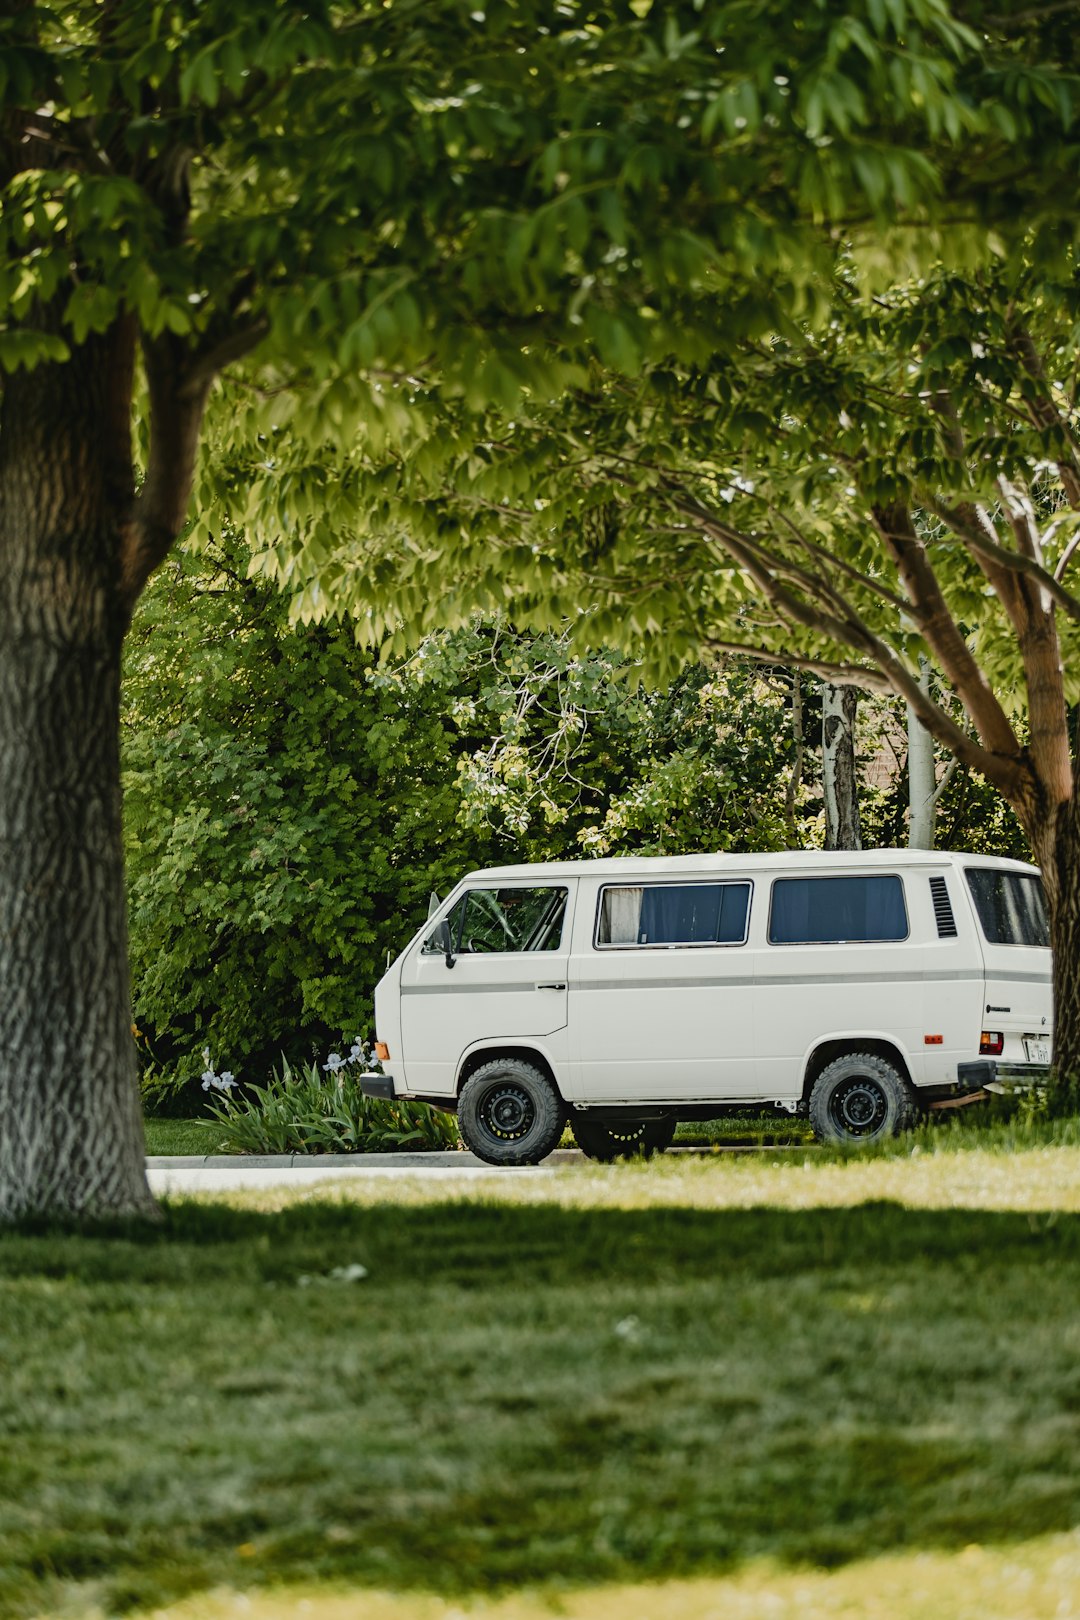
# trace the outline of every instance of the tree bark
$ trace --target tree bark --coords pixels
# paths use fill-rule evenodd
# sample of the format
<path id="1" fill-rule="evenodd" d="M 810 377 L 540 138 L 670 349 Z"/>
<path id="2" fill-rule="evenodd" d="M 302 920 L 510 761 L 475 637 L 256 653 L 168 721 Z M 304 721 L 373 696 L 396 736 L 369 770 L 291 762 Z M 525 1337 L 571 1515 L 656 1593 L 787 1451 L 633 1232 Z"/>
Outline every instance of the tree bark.
<path id="1" fill-rule="evenodd" d="M 858 850 L 861 846 L 855 747 L 855 724 L 859 692 L 853 687 L 824 683 L 822 691 L 823 735 L 823 773 L 826 819 L 826 848 L 832 850 Z"/>
<path id="2" fill-rule="evenodd" d="M 1048 904 L 1054 979 L 1054 1044 L 1055 1098 L 1059 1111 L 1076 1112 L 1080 1104 L 1080 799 L 1075 790 L 1071 798 L 1059 806 L 1028 831 L 1042 875 Z"/>
<path id="3" fill-rule="evenodd" d="M 785 790 L 785 808 L 784 817 L 789 848 L 801 848 L 796 822 L 798 793 L 802 783 L 804 760 L 804 740 L 805 734 L 801 676 L 797 668 L 791 672 L 792 735 L 794 746 L 794 755 L 791 772 Z"/>
<path id="4" fill-rule="evenodd" d="M 932 736 L 922 724 L 912 705 L 908 701 L 907 710 L 909 812 L 909 847 L 930 849 L 934 847 L 936 827 L 937 791 L 934 743 Z M 930 697 L 930 671 L 926 659 L 920 659 L 920 684 Z"/>
<path id="5" fill-rule="evenodd" d="M 149 1210 L 128 974 L 119 759 L 120 657 L 131 606 L 119 576 L 134 493 L 129 428 L 134 334 L 121 327 L 84 345 L 70 361 L 7 378 L 0 422 L 0 1219 L 32 1213 L 129 1213 Z"/>

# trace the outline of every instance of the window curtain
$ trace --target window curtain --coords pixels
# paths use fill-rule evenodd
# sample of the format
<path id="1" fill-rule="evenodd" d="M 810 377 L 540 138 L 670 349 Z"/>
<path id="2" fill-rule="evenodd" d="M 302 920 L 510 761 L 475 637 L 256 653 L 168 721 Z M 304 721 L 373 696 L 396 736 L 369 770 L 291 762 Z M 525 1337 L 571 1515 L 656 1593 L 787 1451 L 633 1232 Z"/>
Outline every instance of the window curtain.
<path id="1" fill-rule="evenodd" d="M 606 890 L 604 901 L 604 927 L 600 943 L 619 944 L 637 944 L 644 890 L 641 886 Z"/>

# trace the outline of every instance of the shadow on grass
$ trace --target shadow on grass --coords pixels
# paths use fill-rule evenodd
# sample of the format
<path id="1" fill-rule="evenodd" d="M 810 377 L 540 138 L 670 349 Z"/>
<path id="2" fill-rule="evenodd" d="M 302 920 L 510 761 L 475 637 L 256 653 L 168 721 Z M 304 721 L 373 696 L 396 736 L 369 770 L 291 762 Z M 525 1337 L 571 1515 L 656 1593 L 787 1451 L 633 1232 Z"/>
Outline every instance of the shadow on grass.
<path id="1" fill-rule="evenodd" d="M 8 1233 L 0 1246 L 0 1406 L 5 1461 L 0 1489 L 0 1611 L 43 1613 L 79 1585 L 109 1612 L 148 1606 L 212 1585 L 327 1580 L 464 1595 L 527 1583 L 581 1584 L 723 1572 L 754 1556 L 830 1565 L 892 1549 L 1025 1539 L 1080 1523 L 1080 1219 L 912 1209 L 882 1203 L 806 1212 L 570 1209 L 473 1203 L 365 1208 L 311 1202 L 273 1215 L 189 1203 L 168 1208 L 162 1225 L 73 1234 L 44 1227 Z"/>

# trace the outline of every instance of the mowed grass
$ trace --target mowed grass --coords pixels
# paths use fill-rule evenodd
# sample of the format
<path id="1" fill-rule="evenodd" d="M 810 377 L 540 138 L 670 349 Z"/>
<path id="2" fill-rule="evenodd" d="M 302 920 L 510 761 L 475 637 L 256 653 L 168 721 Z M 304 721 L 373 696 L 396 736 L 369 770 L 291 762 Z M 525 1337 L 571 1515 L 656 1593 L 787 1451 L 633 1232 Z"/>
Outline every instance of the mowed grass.
<path id="1" fill-rule="evenodd" d="M 402 1594 L 322 1586 L 292 1586 L 242 1593 L 225 1588 L 152 1611 L 151 1620 L 312 1620 L 470 1620 L 1052 1620 L 1070 1620 L 1080 1605 L 1080 1534 L 1042 1537 L 1018 1547 L 966 1547 L 957 1552 L 909 1552 L 870 1559 L 829 1570 L 785 1569 L 767 1561 L 744 1565 L 729 1575 L 558 1590 L 528 1589 L 506 1594 L 447 1599 L 414 1592 Z"/>
<path id="2" fill-rule="evenodd" d="M 156 1156 L 203 1156 L 227 1151 L 216 1137 L 213 1120 L 174 1118 L 146 1118 L 144 1122 L 147 1155 Z"/>
<path id="3" fill-rule="evenodd" d="M 679 1128 L 676 1139 L 679 1144 L 709 1145 L 713 1143 L 755 1146 L 807 1142 L 812 1139 L 809 1127 L 805 1121 L 787 1116 L 747 1114 L 712 1121 L 683 1123 Z M 153 1156 L 202 1156 L 231 1152 L 228 1146 L 216 1137 L 214 1120 L 148 1117 L 144 1122 L 147 1154 Z M 565 1146 L 574 1147 L 573 1135 L 567 1130 L 563 1140 Z"/>
<path id="4" fill-rule="evenodd" d="M 959 1569 L 971 1543 L 994 1551 L 1003 1582 L 1027 1543 L 1080 1524 L 1080 1220 L 1080 1149 L 1049 1145 L 1013 1154 L 969 1151 L 845 1163 L 801 1155 L 601 1167 L 583 1164 L 516 1176 L 357 1183 L 341 1194 L 270 1192 L 218 1203 L 175 1201 L 157 1228 L 9 1233 L 0 1243 L 0 1612 L 15 1616 L 144 1610 L 219 1587 L 272 1593 L 280 1583 L 403 1594 L 424 1615 L 440 1596 L 460 1603 L 536 1589 L 541 1603 L 564 1591 L 570 1615 L 652 1613 L 642 1582 L 723 1580 L 727 1599 L 767 1568 L 790 1596 L 807 1570 L 849 1571 L 854 1612 L 874 1613 L 862 1571 L 883 1556 L 913 1570 Z M 640 1599 L 610 1607 L 608 1588 L 628 1583 Z M 1061 1565 L 1061 1541 L 1048 1541 L 1043 1575 Z"/>

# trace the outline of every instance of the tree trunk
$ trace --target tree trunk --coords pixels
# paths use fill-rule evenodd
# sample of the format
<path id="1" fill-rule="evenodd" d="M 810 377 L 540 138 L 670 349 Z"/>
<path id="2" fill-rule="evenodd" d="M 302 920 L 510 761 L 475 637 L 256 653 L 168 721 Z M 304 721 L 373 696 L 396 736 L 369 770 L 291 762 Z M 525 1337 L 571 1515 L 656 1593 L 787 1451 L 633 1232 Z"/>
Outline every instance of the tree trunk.
<path id="1" fill-rule="evenodd" d="M 852 686 L 837 686 L 823 682 L 822 695 L 823 735 L 823 773 L 826 816 L 826 848 L 832 850 L 858 850 L 861 846 L 855 747 L 855 724 L 859 692 Z"/>
<path id="2" fill-rule="evenodd" d="M 1054 979 L 1054 1038 L 1055 1100 L 1059 1111 L 1076 1112 L 1080 1107 L 1080 796 L 1075 789 L 1071 799 L 1058 807 L 1045 824 L 1034 831 L 1032 839 L 1042 872 L 1049 910 Z"/>
<path id="3" fill-rule="evenodd" d="M 0 1219 L 41 1211 L 114 1214 L 149 1210 L 128 975 L 119 760 L 119 658 L 129 613 L 120 580 L 123 528 L 133 497 L 129 419 L 133 350 L 130 335 L 119 329 L 79 349 L 70 362 L 7 378 L 0 426 Z"/>
<path id="4" fill-rule="evenodd" d="M 909 807 L 909 847 L 933 849 L 936 829 L 937 791 L 934 742 L 930 733 L 922 724 L 912 704 L 907 702 L 907 715 Z M 920 658 L 920 683 L 929 698 L 930 692 L 930 673 L 927 661 Z"/>
<path id="5" fill-rule="evenodd" d="M 788 848 L 802 848 L 796 821 L 799 790 L 802 784 L 804 761 L 804 714 L 800 671 L 796 669 L 791 672 L 792 734 L 794 746 L 794 754 L 790 776 L 786 785 L 784 818 L 787 831 Z"/>

